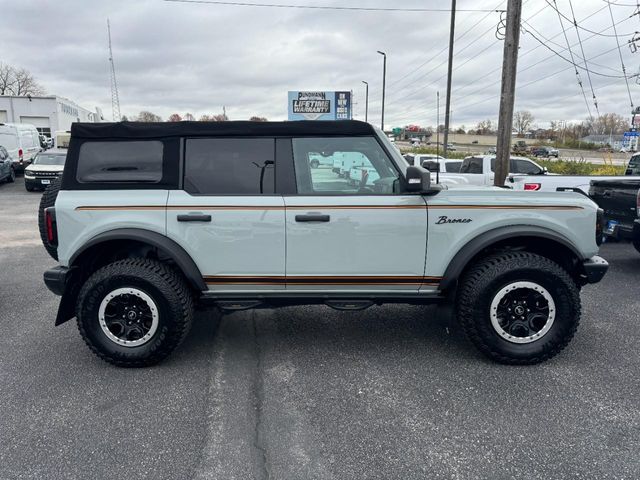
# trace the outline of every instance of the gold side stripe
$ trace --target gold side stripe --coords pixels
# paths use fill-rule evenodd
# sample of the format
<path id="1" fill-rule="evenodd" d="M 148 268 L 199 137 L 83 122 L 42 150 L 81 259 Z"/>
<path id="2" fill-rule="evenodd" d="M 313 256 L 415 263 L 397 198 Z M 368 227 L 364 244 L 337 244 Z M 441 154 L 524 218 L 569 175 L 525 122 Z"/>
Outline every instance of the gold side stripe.
<path id="1" fill-rule="evenodd" d="M 240 211 L 250 211 L 255 210 L 259 211 L 272 210 L 278 211 L 287 210 L 356 210 L 360 209 L 375 210 L 418 209 L 436 210 L 451 209 L 510 210 L 583 210 L 583 206 L 545 205 L 427 205 L 363 205 L 359 206 L 353 205 L 319 205 L 297 206 L 236 206 L 214 205 L 179 205 L 161 206 L 130 205 L 126 206 L 79 206 L 74 209 L 78 211 L 138 211 L 161 210 L 201 210 Z"/>

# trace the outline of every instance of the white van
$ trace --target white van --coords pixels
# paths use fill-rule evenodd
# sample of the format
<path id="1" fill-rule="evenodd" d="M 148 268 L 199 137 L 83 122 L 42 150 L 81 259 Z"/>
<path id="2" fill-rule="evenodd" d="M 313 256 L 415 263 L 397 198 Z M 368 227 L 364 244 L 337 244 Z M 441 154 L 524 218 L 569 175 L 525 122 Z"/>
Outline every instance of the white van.
<path id="1" fill-rule="evenodd" d="M 0 145 L 4 146 L 13 160 L 15 172 L 22 171 L 30 164 L 37 153 L 41 150 L 39 134 L 35 126 L 28 124 L 6 123 L 0 123 Z"/>

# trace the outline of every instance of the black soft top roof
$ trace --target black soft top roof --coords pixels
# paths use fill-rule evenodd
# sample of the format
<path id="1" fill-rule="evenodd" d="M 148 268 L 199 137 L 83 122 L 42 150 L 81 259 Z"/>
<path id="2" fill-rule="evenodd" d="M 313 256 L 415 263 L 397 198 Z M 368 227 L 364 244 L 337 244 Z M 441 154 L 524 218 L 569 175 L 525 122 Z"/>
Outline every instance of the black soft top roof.
<path id="1" fill-rule="evenodd" d="M 352 120 L 342 120 L 340 121 L 306 121 L 272 122 L 235 121 L 215 122 L 202 122 L 192 121 L 151 123 L 141 122 L 93 123 L 73 123 L 71 127 L 71 136 L 76 138 L 91 139 L 131 139 L 194 136 L 341 136 L 370 135 L 374 134 L 374 128 L 368 123 Z"/>

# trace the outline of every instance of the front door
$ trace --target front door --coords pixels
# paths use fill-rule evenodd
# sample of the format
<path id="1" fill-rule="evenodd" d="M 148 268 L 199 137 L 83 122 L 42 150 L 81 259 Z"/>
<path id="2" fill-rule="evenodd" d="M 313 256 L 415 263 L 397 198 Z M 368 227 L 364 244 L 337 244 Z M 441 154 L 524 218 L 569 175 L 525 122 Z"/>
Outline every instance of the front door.
<path id="1" fill-rule="evenodd" d="M 184 189 L 170 191 L 167 210 L 167 235 L 182 245 L 198 266 L 210 290 L 235 292 L 246 291 L 276 290 L 285 288 L 285 217 L 283 197 L 274 193 L 274 174 L 275 142 L 273 138 L 198 138 L 184 140 Z"/>
<path id="2" fill-rule="evenodd" d="M 288 292 L 298 290 L 361 292 L 371 291 L 416 292 L 431 281 L 424 277 L 427 236 L 427 212 L 425 200 L 419 195 L 398 194 L 399 172 L 375 137 L 331 137 L 327 138 L 296 138 L 292 139 L 297 189 L 297 195 L 285 196 L 287 243 L 286 275 Z M 347 173 L 334 171 L 330 166 L 310 167 L 310 159 L 319 154 L 324 156 L 357 157 L 365 159 L 357 166 L 352 166 Z"/>

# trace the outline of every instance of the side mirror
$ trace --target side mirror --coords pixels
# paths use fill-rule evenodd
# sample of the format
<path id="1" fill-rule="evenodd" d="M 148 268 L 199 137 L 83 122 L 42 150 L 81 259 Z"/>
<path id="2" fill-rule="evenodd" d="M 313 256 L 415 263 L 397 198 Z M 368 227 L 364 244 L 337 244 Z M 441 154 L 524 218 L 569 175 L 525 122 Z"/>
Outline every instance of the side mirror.
<path id="1" fill-rule="evenodd" d="M 406 171 L 406 174 L 404 190 L 407 192 L 429 192 L 430 190 L 431 176 L 429 171 L 419 166 L 409 166 Z"/>

